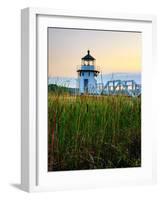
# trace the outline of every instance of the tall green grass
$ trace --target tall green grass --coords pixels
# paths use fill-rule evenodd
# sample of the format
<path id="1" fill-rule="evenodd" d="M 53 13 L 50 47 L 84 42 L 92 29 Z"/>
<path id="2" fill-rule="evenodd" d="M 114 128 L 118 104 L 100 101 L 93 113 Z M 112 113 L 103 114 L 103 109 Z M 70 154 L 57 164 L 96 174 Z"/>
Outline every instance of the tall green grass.
<path id="1" fill-rule="evenodd" d="M 141 98 L 132 98 L 124 96 L 82 96 L 58 95 L 52 92 L 49 92 L 48 97 L 48 171 L 70 170 L 93 169 L 112 168 L 133 167 L 137 167 L 141 166 Z"/>

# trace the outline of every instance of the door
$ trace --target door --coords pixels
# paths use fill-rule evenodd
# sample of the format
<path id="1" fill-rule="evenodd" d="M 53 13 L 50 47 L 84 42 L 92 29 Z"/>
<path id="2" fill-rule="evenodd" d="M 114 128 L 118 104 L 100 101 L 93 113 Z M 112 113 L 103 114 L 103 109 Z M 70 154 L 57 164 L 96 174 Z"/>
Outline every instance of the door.
<path id="1" fill-rule="evenodd" d="M 84 79 L 84 92 L 87 93 L 88 93 L 88 79 Z"/>

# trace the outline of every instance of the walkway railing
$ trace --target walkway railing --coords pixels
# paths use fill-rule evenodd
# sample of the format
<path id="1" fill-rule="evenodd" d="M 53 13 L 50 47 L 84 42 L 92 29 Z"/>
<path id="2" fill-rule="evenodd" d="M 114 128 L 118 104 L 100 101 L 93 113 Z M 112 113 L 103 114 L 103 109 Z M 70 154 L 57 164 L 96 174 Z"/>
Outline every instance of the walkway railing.
<path id="1" fill-rule="evenodd" d="M 141 85 L 136 83 L 134 80 L 109 80 L 111 81 L 106 81 L 108 82 L 104 85 L 100 91 L 99 89 L 99 94 L 107 94 L 112 95 L 123 94 L 134 97 L 137 96 L 139 96 L 141 93 Z"/>

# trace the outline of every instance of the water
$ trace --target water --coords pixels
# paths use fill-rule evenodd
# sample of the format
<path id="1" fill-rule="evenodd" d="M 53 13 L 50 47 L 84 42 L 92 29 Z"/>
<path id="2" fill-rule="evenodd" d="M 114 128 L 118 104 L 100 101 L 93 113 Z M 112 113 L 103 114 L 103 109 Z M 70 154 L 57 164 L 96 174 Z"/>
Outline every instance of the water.
<path id="1" fill-rule="evenodd" d="M 103 84 L 105 85 L 107 81 L 112 80 L 134 80 L 137 84 L 141 84 L 141 73 L 114 73 L 112 74 L 106 74 L 102 75 Z M 63 86 L 72 88 L 76 88 L 77 86 L 77 78 L 71 77 L 49 77 L 48 80 L 48 84 L 55 84 Z M 101 83 L 101 76 L 100 74 L 97 78 L 97 83 Z"/>

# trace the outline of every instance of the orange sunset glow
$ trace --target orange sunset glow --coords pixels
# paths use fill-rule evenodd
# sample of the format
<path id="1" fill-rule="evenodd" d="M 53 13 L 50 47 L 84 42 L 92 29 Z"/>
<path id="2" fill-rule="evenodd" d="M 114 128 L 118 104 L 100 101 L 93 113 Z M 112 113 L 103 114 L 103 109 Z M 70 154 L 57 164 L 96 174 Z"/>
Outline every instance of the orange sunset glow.
<path id="1" fill-rule="evenodd" d="M 117 72 L 136 73 L 141 73 L 141 33 L 137 32 L 106 31 L 96 30 L 69 29 L 59 28 L 48 28 L 48 77 L 77 77 L 76 69 L 81 63 L 81 58 L 86 55 L 88 49 L 90 50 L 91 54 L 96 60 L 96 66 L 99 66 L 103 74 L 113 73 Z"/>

